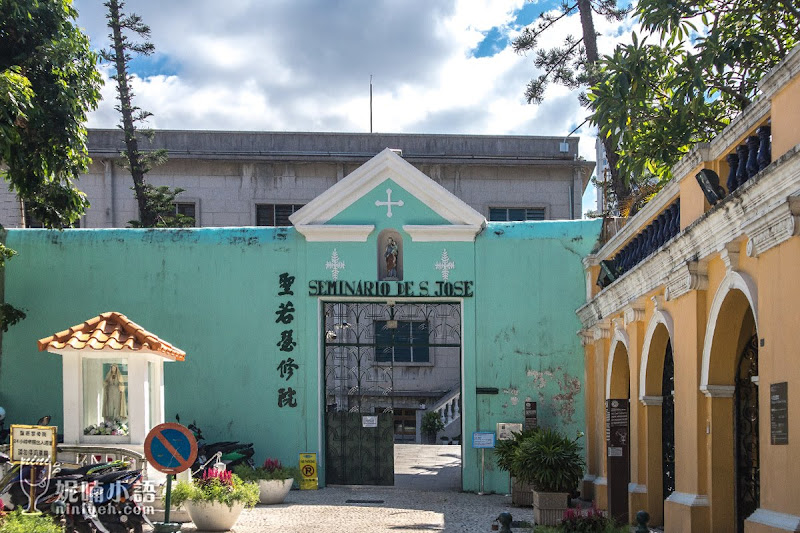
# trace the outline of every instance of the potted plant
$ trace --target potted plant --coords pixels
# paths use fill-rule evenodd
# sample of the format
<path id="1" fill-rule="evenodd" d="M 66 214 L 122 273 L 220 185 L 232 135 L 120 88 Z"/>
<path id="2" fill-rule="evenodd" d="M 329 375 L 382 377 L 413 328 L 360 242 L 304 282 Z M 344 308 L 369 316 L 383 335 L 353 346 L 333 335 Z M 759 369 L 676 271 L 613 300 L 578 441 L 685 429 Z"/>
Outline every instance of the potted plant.
<path id="1" fill-rule="evenodd" d="M 285 467 L 276 459 L 267 458 L 261 467 L 254 469 L 249 468 L 244 465 L 237 466 L 234 472 L 245 481 L 257 482 L 259 489 L 259 502 L 263 504 L 277 504 L 282 503 L 292 487 L 294 478 L 299 477 L 299 470 L 295 467 Z"/>
<path id="2" fill-rule="evenodd" d="M 421 423 L 421 432 L 427 437 L 428 443 L 436 443 L 436 434 L 440 431 L 444 429 L 444 425 L 439 414 L 435 411 L 428 411 L 423 415 Z"/>
<path id="3" fill-rule="evenodd" d="M 533 488 L 531 484 L 526 482 L 521 481 L 515 470 L 514 462 L 514 458 L 521 443 L 535 434 L 539 430 L 536 428 L 523 430 L 521 433 L 513 432 L 513 438 L 504 440 L 497 441 L 494 451 L 498 468 L 505 471 L 509 472 L 511 479 L 512 504 L 518 506 L 531 506 L 533 502 L 532 492 Z"/>
<path id="4" fill-rule="evenodd" d="M 207 531 L 226 531 L 232 528 L 243 509 L 253 507 L 258 500 L 258 487 L 255 483 L 243 481 L 240 477 L 229 471 L 220 471 L 210 468 L 204 471 L 202 477 L 194 479 L 188 482 L 179 482 L 173 489 L 171 495 L 173 505 L 177 507 L 182 504 L 187 511 L 198 530 Z"/>
<path id="5" fill-rule="evenodd" d="M 574 491 L 583 475 L 584 461 L 577 440 L 583 435 L 580 434 L 573 440 L 552 429 L 541 429 L 533 435 L 521 442 L 513 458 L 513 468 L 520 480 L 533 484 L 533 502 L 535 523 L 545 525 L 557 525 L 568 507 L 570 493 Z"/>

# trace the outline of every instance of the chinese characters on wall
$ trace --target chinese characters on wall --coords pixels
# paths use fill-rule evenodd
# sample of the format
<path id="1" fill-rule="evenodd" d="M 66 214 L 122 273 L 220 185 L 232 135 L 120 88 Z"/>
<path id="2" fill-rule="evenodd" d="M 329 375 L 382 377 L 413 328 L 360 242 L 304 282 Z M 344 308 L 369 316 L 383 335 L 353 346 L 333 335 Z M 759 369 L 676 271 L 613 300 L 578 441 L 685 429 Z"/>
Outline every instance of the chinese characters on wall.
<path id="1" fill-rule="evenodd" d="M 279 408 L 288 407 L 297 408 L 296 390 L 290 386 L 295 372 L 300 367 L 290 355 L 296 349 L 297 343 L 294 339 L 294 331 L 290 326 L 294 320 L 295 307 L 288 297 L 294 295 L 292 288 L 295 277 L 283 272 L 279 277 L 279 290 L 278 295 L 287 297 L 286 301 L 280 303 L 276 312 L 277 317 L 275 322 L 287 328 L 281 331 L 281 336 L 276 344 L 283 357 L 276 369 L 280 378 L 286 382 L 286 386 L 278 389 L 278 396 L 277 400 Z"/>

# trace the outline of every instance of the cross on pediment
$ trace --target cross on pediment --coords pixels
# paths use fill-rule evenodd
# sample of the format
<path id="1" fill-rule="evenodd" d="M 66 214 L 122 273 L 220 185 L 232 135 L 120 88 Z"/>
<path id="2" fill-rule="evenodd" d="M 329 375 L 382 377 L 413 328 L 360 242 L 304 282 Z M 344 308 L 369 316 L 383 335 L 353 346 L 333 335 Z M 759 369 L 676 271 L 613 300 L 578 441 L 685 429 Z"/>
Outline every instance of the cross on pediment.
<path id="1" fill-rule="evenodd" d="M 393 202 L 391 199 L 392 190 L 388 187 L 386 190 L 387 195 L 387 199 L 385 202 L 377 200 L 375 201 L 375 205 L 379 207 L 383 206 L 387 206 L 387 212 L 386 216 L 391 219 L 392 215 L 392 206 L 397 206 L 399 207 L 404 205 L 404 201 L 400 200 Z"/>

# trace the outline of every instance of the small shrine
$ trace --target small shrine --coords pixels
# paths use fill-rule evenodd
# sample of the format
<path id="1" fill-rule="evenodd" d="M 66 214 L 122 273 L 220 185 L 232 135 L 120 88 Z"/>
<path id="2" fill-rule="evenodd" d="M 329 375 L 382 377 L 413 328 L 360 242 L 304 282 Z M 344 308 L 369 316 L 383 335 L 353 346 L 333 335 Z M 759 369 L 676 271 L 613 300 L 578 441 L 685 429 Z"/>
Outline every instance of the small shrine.
<path id="1" fill-rule="evenodd" d="M 62 356 L 64 444 L 142 445 L 148 432 L 155 426 L 164 422 L 164 394 L 163 365 L 165 361 L 183 361 L 186 353 L 147 331 L 119 312 L 106 312 L 82 323 L 38 341 L 38 349 Z"/>

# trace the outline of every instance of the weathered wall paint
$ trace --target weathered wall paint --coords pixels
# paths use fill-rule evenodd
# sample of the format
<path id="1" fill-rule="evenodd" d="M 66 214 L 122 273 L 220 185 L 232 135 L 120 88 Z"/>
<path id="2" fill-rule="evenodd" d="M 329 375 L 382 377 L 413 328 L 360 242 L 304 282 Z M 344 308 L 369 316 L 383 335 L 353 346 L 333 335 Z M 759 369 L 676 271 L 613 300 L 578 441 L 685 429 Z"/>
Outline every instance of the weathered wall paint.
<path id="1" fill-rule="evenodd" d="M 44 414 L 53 414 L 55 424 L 62 425 L 60 356 L 36 352 L 36 340 L 106 311 L 115 310 L 188 352 L 186 362 L 165 365 L 167 421 L 179 412 L 185 423 L 195 418 L 210 440 L 235 439 L 253 441 L 259 461 L 268 456 L 294 463 L 298 452 L 315 451 L 324 459 L 321 425 L 322 391 L 319 313 L 319 299 L 308 296 L 308 280 L 332 278 L 325 266 L 335 248 L 346 267 L 339 272 L 339 280 L 375 280 L 378 232 L 382 226 L 399 229 L 404 239 L 405 281 L 441 281 L 441 272 L 434 267 L 445 248 L 455 265 L 449 280 L 474 280 L 475 297 L 462 299 L 463 329 L 464 489 L 478 490 L 479 457 L 471 447 L 471 434 L 477 430 L 494 430 L 496 422 L 521 422 L 524 399 L 538 400 L 540 424 L 558 427 L 572 434 L 583 427 L 583 355 L 575 331 L 579 328 L 573 310 L 585 296 L 580 259 L 590 251 L 600 231 L 599 221 L 491 224 L 474 242 L 415 242 L 399 228 L 404 224 L 431 223 L 428 207 L 409 202 L 389 220 L 376 219 L 377 228 L 365 243 L 308 243 L 292 228 L 262 228 L 163 230 L 10 230 L 6 242 L 20 254 L 7 264 L 5 300 L 25 309 L 29 317 L 4 335 L 0 374 L 0 400 L 12 423 L 31 423 Z M 507 492 L 508 475 L 492 470 L 486 476 L 486 491 Z M 277 407 L 277 389 L 291 386 L 296 392 L 297 407 Z M 292 327 L 297 344 L 289 354 L 278 349 L 282 330 Z M 290 300 L 296 310 L 291 324 L 276 323 L 278 307 Z M 281 378 L 276 366 L 289 355 L 299 365 L 290 379 Z M 295 277 L 291 295 L 280 295 L 279 277 L 283 272 Z M 494 397 L 476 396 L 475 386 L 497 386 L 502 393 Z M 367 194 L 366 205 L 353 208 L 375 210 L 373 194 Z"/>

